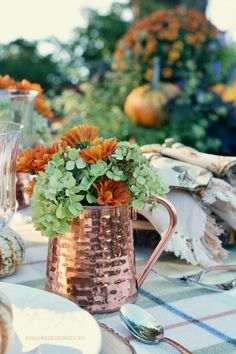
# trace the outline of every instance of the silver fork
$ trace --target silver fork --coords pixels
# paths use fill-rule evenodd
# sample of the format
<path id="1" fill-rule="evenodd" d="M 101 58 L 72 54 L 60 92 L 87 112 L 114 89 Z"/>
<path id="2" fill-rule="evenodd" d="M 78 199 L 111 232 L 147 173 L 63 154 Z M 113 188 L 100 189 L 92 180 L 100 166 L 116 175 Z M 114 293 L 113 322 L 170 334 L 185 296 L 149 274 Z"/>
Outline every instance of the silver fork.
<path id="1" fill-rule="evenodd" d="M 206 268 L 199 272 L 192 275 L 186 275 L 179 277 L 175 277 L 167 276 L 152 269 L 153 272 L 162 277 L 170 281 L 179 285 L 186 285 L 184 286 L 197 285 L 206 288 L 210 290 L 217 291 L 219 292 L 231 290 L 236 287 L 236 278 L 228 282 L 222 283 L 217 283 L 213 284 L 207 283 L 201 281 L 201 278 L 208 273 L 215 271 L 223 270 L 232 271 L 236 271 L 236 265 L 220 265 L 218 266 L 214 266 Z"/>

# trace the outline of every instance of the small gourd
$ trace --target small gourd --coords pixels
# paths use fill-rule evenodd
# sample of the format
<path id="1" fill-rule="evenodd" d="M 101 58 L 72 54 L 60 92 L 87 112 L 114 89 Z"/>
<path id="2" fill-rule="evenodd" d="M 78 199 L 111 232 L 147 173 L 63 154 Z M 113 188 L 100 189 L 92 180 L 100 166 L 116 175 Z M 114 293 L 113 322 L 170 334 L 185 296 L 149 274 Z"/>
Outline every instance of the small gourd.
<path id="1" fill-rule="evenodd" d="M 15 272 L 17 268 L 22 262 L 24 258 L 25 250 L 24 244 L 22 238 L 15 232 L 11 228 L 7 228 L 2 232 L 0 234 L 0 278 L 8 276 Z"/>
<path id="2" fill-rule="evenodd" d="M 13 326 L 13 321 L 12 310 L 10 302 L 4 293 L 0 292 L 0 354 L 5 354 L 9 345 L 11 339 Z"/>
<path id="3" fill-rule="evenodd" d="M 180 92 L 179 87 L 173 84 L 159 81 L 160 73 L 160 67 L 158 58 L 154 58 L 153 73 L 151 83 L 151 85 L 146 85 L 135 88 L 131 92 L 127 97 L 125 102 L 124 107 L 125 112 L 132 121 L 137 124 L 150 127 L 153 127 L 162 122 L 163 118 L 163 109 L 167 102 L 171 99 L 176 97 Z"/>

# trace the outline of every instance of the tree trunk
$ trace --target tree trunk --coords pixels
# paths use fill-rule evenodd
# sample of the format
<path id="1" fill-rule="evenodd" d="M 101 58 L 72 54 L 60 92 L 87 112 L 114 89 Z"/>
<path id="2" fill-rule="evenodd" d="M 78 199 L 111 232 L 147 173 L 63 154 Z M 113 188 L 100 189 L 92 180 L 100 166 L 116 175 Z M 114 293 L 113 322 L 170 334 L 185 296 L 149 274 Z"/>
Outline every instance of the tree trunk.
<path id="1" fill-rule="evenodd" d="M 204 13 L 205 15 L 208 3 L 208 0 L 178 0 L 174 2 L 176 2 L 178 3 L 177 5 L 186 7 L 186 8 L 190 9 L 192 8 L 200 11 Z"/>
<path id="2" fill-rule="evenodd" d="M 151 13 L 152 12 L 165 8 L 172 8 L 177 6 L 181 6 L 190 9 L 192 8 L 200 11 L 204 13 L 205 15 L 208 3 L 208 0 L 130 0 L 130 7 L 133 14 L 134 20 L 136 20 L 145 16 Z"/>
<path id="3" fill-rule="evenodd" d="M 141 8 L 140 1 L 138 0 L 131 0 L 130 5 L 132 13 L 133 13 L 133 17 L 135 20 L 140 18 L 141 16 L 141 12 L 140 14 Z"/>

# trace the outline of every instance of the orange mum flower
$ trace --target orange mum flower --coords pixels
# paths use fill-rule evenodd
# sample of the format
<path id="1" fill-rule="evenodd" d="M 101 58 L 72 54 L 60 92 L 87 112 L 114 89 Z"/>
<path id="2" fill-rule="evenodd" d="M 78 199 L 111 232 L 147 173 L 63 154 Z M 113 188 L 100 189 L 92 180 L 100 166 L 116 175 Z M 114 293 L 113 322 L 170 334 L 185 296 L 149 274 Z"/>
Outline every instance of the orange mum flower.
<path id="1" fill-rule="evenodd" d="M 10 75 L 6 75 L 2 76 L 0 74 L 0 89 L 7 89 L 13 87 L 15 83 L 15 81 L 8 76 Z"/>
<path id="2" fill-rule="evenodd" d="M 107 159 L 111 153 L 115 150 L 117 143 L 115 138 L 111 138 L 113 139 L 101 139 L 92 146 L 90 146 L 80 151 L 80 155 L 82 159 L 88 163 L 96 163 L 96 161 L 101 160 L 107 160 Z"/>
<path id="3" fill-rule="evenodd" d="M 170 62 L 173 62 L 177 60 L 178 58 L 179 60 L 180 54 L 178 51 L 173 50 L 169 52 L 168 58 Z"/>
<path id="4" fill-rule="evenodd" d="M 36 174 L 40 171 L 44 171 L 45 169 L 45 167 L 50 159 L 51 159 L 53 154 L 54 154 L 59 151 L 57 150 L 59 149 L 58 144 L 55 144 L 51 147 L 45 147 L 41 145 L 37 145 L 35 149 L 35 156 L 34 167 L 34 171 Z"/>
<path id="5" fill-rule="evenodd" d="M 173 73 L 171 68 L 164 68 L 162 71 L 162 73 L 163 77 L 168 78 L 170 78 L 172 76 L 172 72 Z"/>
<path id="6" fill-rule="evenodd" d="M 37 180 L 35 176 L 29 183 L 29 186 L 24 189 L 25 193 L 29 195 L 30 196 L 32 196 L 34 187 L 37 182 Z"/>
<path id="7" fill-rule="evenodd" d="M 126 185 L 123 183 L 114 181 L 104 178 L 103 177 L 99 184 L 93 183 L 93 185 L 97 191 L 98 195 L 97 202 L 100 205 L 116 206 L 123 205 L 128 205 L 130 198 L 130 194 L 126 189 Z"/>
<path id="8" fill-rule="evenodd" d="M 151 81 L 153 74 L 153 69 L 149 68 L 149 70 L 148 68 L 144 74 L 144 77 L 146 81 Z"/>
<path id="9" fill-rule="evenodd" d="M 18 90 L 23 91 L 27 91 L 34 90 L 38 92 L 38 95 L 35 100 L 35 108 L 40 114 L 46 118 L 51 118 L 53 114 L 51 110 L 43 99 L 42 97 L 43 95 L 43 91 L 40 85 L 36 83 L 32 83 L 25 79 L 20 82 L 17 82 L 15 86 Z"/>
<path id="10" fill-rule="evenodd" d="M 21 91 L 28 91 L 33 90 L 37 91 L 39 96 L 42 96 L 42 89 L 40 85 L 41 84 L 33 83 L 32 83 L 25 79 L 21 80 L 23 81 L 17 82 L 15 84 L 15 88 Z"/>
<path id="11" fill-rule="evenodd" d="M 194 35 L 190 34 L 186 34 L 185 37 L 186 42 L 189 44 L 194 44 L 194 43 L 196 39 L 196 37 Z"/>
<path id="12" fill-rule="evenodd" d="M 68 145 L 73 148 L 77 148 L 81 145 L 89 143 L 95 141 L 98 137 L 98 128 L 94 126 L 85 124 L 81 125 L 78 125 L 72 128 L 65 133 L 61 138 L 61 140 L 67 142 Z"/>
<path id="13" fill-rule="evenodd" d="M 28 173 L 34 171 L 34 167 L 35 151 L 33 148 L 29 148 L 24 151 L 25 152 L 20 153 L 18 159 L 16 167 L 16 172 Z"/>
<path id="14" fill-rule="evenodd" d="M 50 119 L 51 118 L 53 114 L 51 110 L 46 103 L 41 97 L 36 97 L 35 104 L 35 108 L 40 114 L 46 118 Z"/>
<path id="15" fill-rule="evenodd" d="M 58 152 L 60 147 L 65 150 L 67 144 L 63 143 L 65 144 L 55 144 L 51 147 L 46 147 L 42 145 L 38 145 L 33 149 L 34 148 L 29 148 L 27 149 L 19 155 L 19 157 L 16 168 L 16 172 L 18 172 L 29 173 L 29 172 L 37 174 L 41 171 L 44 171 L 47 164 L 54 154 Z"/>
<path id="16" fill-rule="evenodd" d="M 149 73 L 148 69 L 152 69 L 153 64 L 151 59 L 155 56 L 159 56 L 162 66 L 165 66 L 165 63 L 172 66 L 173 73 L 171 75 L 168 73 L 160 78 L 169 80 L 170 76 L 174 81 L 179 80 L 179 75 L 180 71 L 175 68 L 180 55 L 184 61 L 188 60 L 189 47 L 191 47 L 192 56 L 197 58 L 197 62 L 201 63 L 202 55 L 208 48 L 209 38 L 218 41 L 217 38 L 219 31 L 211 22 L 207 20 L 203 13 L 196 10 L 190 10 L 176 7 L 173 9 L 166 9 L 151 13 L 147 16 L 135 22 L 130 26 L 125 34 L 117 43 L 114 55 L 114 60 L 112 64 L 112 68 L 120 70 L 124 70 L 126 66 L 126 55 L 128 51 L 131 63 L 139 62 L 143 73 L 145 73 L 144 79 L 149 81 Z M 163 49 L 168 55 L 170 50 L 174 51 L 167 59 Z M 165 49 L 169 45 L 169 50 Z M 177 51 L 181 52 L 178 55 Z"/>
<path id="17" fill-rule="evenodd" d="M 53 144 L 53 146 L 49 147 L 45 147 L 41 145 L 36 146 L 35 151 L 35 164 L 34 171 L 36 174 L 40 171 L 44 171 L 45 170 L 45 166 L 48 164 L 49 160 L 51 160 L 53 155 L 58 152 L 61 147 L 64 151 L 67 146 L 68 145 L 64 142 L 61 144 Z"/>

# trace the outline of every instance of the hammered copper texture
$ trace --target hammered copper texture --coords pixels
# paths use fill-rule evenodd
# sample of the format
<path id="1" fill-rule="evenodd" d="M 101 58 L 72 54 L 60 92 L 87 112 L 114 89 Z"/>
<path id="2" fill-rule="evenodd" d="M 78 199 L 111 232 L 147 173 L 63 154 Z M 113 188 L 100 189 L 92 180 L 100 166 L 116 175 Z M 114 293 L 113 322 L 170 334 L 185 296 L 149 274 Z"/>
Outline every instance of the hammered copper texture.
<path id="1" fill-rule="evenodd" d="M 136 286 L 134 252 L 133 241 L 131 213 L 131 209 L 125 206 L 113 207 L 99 207 L 85 207 L 79 218 L 73 221 L 70 233 L 50 240 L 48 253 L 46 289 L 53 292 L 57 293 L 70 299 L 89 311 L 94 313 L 116 311 L 125 303 L 135 301 L 137 290 Z"/>

